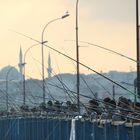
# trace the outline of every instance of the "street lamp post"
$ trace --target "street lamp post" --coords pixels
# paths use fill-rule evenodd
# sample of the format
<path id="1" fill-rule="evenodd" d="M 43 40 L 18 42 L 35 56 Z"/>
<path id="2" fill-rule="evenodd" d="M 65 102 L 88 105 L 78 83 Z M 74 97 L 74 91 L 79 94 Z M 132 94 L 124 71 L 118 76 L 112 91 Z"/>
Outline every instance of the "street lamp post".
<path id="1" fill-rule="evenodd" d="M 42 31 L 41 41 L 42 47 L 41 54 L 42 52 L 42 81 L 43 95 L 43 103 L 45 103 L 45 84 L 44 71 L 44 34 L 45 30 L 49 24 L 58 20 L 63 19 L 69 16 L 69 15 L 67 12 L 66 14 L 59 18 L 54 19 L 47 23 L 44 27 Z"/>
<path id="2" fill-rule="evenodd" d="M 9 86 L 8 84 L 8 80 L 9 72 L 10 74 L 11 70 L 14 70 L 12 69 L 16 67 L 14 65 L 12 68 L 11 66 L 7 72 L 6 77 L 6 109 L 8 113 L 9 109 L 9 104 L 8 106 L 9 102 L 9 97 L 8 90 Z"/>
<path id="3" fill-rule="evenodd" d="M 22 65 L 24 66 L 23 69 L 24 67 L 23 74 L 23 103 L 24 107 L 26 103 L 26 88 L 25 77 L 26 69 L 25 64 L 26 66 L 26 60 L 25 59 L 28 51 L 35 46 L 39 45 L 41 43 L 36 43 L 38 44 L 35 44 L 31 46 L 25 51 Z M 44 43 L 48 42 L 46 41 L 42 42 Z"/>

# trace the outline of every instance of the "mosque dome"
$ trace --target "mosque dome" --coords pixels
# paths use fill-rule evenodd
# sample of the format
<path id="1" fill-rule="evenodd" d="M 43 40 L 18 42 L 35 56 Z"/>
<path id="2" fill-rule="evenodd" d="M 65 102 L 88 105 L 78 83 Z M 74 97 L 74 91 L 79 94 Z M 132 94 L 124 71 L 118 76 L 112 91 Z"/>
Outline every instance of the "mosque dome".
<path id="1" fill-rule="evenodd" d="M 0 72 L 0 79 L 2 80 L 6 80 L 7 75 L 8 76 L 8 80 L 18 80 L 22 79 L 22 76 L 15 67 L 8 65 L 10 66 L 7 66 L 1 69 Z"/>

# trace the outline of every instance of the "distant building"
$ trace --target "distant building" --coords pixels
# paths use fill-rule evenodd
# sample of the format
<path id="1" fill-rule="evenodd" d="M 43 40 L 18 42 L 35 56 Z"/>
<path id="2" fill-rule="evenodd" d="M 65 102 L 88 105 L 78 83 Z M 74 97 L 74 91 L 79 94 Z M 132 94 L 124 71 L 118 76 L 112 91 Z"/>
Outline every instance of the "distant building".
<path id="1" fill-rule="evenodd" d="M 19 60 L 19 65 L 18 63 L 20 74 L 23 75 L 23 70 L 24 68 L 23 61 L 22 48 L 20 47 Z"/>
<path id="2" fill-rule="evenodd" d="M 51 58 L 50 54 L 49 52 L 48 59 L 48 66 L 47 70 L 48 74 L 48 78 L 50 78 L 52 73 Z"/>
<path id="3" fill-rule="evenodd" d="M 7 66 L 1 69 L 0 72 L 0 80 L 1 80 L 5 81 L 7 77 L 7 80 L 11 80 L 9 81 L 13 80 L 17 80 L 17 81 L 22 79 L 22 77 L 21 73 L 19 73 L 17 69 L 15 67 L 8 65 L 10 66 Z"/>

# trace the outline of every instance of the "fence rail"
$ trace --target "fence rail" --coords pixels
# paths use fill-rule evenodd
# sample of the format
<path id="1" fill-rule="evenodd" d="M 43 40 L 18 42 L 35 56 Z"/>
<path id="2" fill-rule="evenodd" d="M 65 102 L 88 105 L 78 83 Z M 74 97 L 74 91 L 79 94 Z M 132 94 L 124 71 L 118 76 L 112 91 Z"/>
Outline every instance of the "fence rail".
<path id="1" fill-rule="evenodd" d="M 0 140 L 140 140 L 140 125 L 132 125 L 132 127 L 129 127 L 124 124 L 112 125 L 112 123 L 108 122 L 99 125 L 99 123 L 98 122 L 94 122 L 83 120 L 75 120 L 75 123 L 74 128 L 72 126 L 72 120 L 59 119 L 39 118 L 12 118 L 10 119 L 1 119 L 0 122 Z M 73 128 L 75 133 L 75 137 L 71 138 L 70 137 L 72 131 Z"/>

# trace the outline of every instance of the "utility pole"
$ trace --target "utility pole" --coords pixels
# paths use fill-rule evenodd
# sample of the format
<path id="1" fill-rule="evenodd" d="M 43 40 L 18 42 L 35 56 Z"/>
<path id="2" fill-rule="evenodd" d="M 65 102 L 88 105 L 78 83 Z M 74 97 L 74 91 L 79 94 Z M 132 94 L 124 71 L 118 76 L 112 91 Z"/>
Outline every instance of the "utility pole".
<path id="1" fill-rule="evenodd" d="M 80 82 L 79 73 L 79 50 L 78 37 L 78 6 L 79 0 L 77 0 L 76 3 L 76 50 L 77 64 L 77 103 L 79 114 L 80 112 L 80 104 L 79 91 Z"/>
<path id="2" fill-rule="evenodd" d="M 136 48 L 137 52 L 137 90 L 138 98 L 140 95 L 140 55 L 139 48 L 140 50 L 139 43 L 139 4 L 138 0 L 136 0 L 136 40 L 137 50 Z"/>

